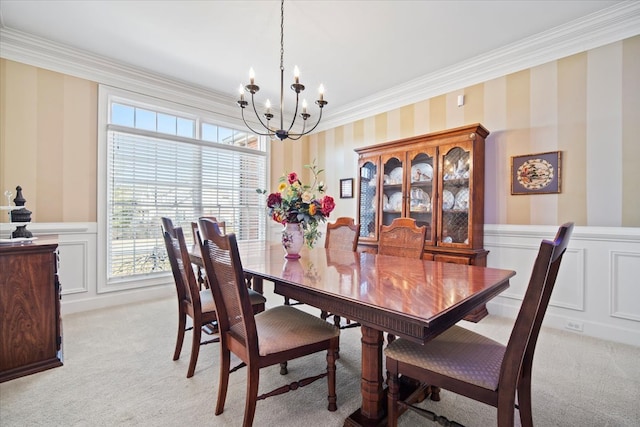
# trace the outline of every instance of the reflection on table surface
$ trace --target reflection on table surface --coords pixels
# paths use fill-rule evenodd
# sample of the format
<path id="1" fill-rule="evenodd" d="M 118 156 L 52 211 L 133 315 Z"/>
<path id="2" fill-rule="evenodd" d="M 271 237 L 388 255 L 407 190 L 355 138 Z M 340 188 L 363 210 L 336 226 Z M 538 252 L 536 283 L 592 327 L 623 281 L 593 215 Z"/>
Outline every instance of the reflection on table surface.
<path id="1" fill-rule="evenodd" d="M 406 316 L 425 321 L 496 283 L 508 280 L 515 273 L 506 270 L 403 258 L 322 248 L 303 249 L 300 260 L 286 260 L 281 245 L 262 242 L 243 242 L 239 245 L 244 270 L 270 280 L 294 283 L 319 292 L 336 295 L 343 299 L 349 300 Z"/>

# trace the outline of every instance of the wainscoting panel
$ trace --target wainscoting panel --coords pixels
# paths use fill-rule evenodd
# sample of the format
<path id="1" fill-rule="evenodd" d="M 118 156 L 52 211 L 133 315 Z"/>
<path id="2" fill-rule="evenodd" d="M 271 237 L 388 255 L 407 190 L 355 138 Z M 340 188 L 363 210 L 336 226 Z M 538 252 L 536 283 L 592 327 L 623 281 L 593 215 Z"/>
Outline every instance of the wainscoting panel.
<path id="1" fill-rule="evenodd" d="M 611 294 L 611 316 L 640 322 L 640 253 L 636 253 L 616 251 L 611 251 L 611 280 L 610 284 Z"/>
<path id="2" fill-rule="evenodd" d="M 525 293 L 530 276 L 531 268 L 535 259 L 539 246 L 516 244 L 496 243 L 492 245 L 485 244 L 485 248 L 490 251 L 487 265 L 490 267 L 503 268 L 507 265 L 512 266 L 507 269 L 516 271 L 516 275 L 510 281 L 510 287 L 499 295 L 503 298 L 508 298 L 521 301 Z M 500 259 L 501 266 L 492 262 Z"/>
<path id="3" fill-rule="evenodd" d="M 59 268 L 58 272 L 62 289 L 62 296 L 78 293 L 83 293 L 88 291 L 89 275 L 88 271 L 90 266 L 89 259 L 89 239 L 81 240 L 71 240 L 66 236 L 63 235 L 59 237 Z"/>
<path id="4" fill-rule="evenodd" d="M 579 311 L 584 311 L 585 307 L 584 303 L 585 287 L 586 287 L 585 278 L 584 262 L 585 254 L 584 249 L 578 249 L 568 248 L 563 257 L 560 271 L 557 278 L 550 302 L 550 306 L 555 307 L 559 307 Z"/>
<path id="5" fill-rule="evenodd" d="M 503 298 L 508 298 L 522 302 L 529 281 L 532 268 L 539 249 L 539 240 L 537 246 L 529 245 L 507 244 L 497 243 L 492 245 L 486 244 L 485 246 L 490 252 L 488 266 L 515 270 L 517 274 L 510 282 L 510 287 L 499 296 Z M 584 291 L 585 287 L 584 274 L 584 250 L 568 249 L 563 258 L 562 268 L 558 276 L 550 305 L 580 311 L 584 311 Z M 498 260 L 502 263 L 501 267 L 492 263 Z"/>
<path id="6" fill-rule="evenodd" d="M 640 263 L 640 228 L 594 227 L 575 227 L 569 246 L 565 254 L 543 325 L 599 338 L 640 346 Z M 487 260 L 488 266 L 515 270 L 517 274 L 511 281 L 511 287 L 486 305 L 491 314 L 513 318 L 517 315 L 531 272 L 536 253 L 542 240 L 554 238 L 557 226 L 497 225 L 485 225 L 485 248 L 490 251 Z"/>

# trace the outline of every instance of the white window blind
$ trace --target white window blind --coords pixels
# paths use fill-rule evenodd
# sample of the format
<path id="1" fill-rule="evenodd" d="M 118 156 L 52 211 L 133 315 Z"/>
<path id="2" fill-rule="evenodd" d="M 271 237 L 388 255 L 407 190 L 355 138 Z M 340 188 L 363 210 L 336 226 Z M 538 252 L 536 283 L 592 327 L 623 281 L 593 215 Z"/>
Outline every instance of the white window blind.
<path id="1" fill-rule="evenodd" d="M 213 216 L 226 223 L 226 232 L 234 232 L 239 240 L 264 239 L 266 226 L 264 203 L 255 189 L 266 188 L 266 155 L 263 151 L 140 130 L 110 124 L 107 129 L 108 150 L 107 183 L 107 231 L 108 253 L 107 279 L 115 279 L 170 271 L 160 227 L 160 218 L 165 215 L 182 227 L 186 237 L 191 239 L 190 222 L 201 216 Z M 248 146 L 246 133 L 243 144 Z"/>

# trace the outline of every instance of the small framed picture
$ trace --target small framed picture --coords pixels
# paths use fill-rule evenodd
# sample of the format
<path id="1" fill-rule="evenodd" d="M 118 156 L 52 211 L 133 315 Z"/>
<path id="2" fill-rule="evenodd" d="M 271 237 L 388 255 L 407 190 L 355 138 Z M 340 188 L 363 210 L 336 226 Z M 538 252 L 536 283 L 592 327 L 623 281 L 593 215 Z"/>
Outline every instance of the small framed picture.
<path id="1" fill-rule="evenodd" d="M 511 195 L 536 194 L 548 194 L 561 192 L 561 152 L 559 151 L 516 156 L 511 157 Z"/>
<path id="2" fill-rule="evenodd" d="M 340 198 L 353 198 L 353 178 L 348 178 L 346 179 L 340 179 Z"/>

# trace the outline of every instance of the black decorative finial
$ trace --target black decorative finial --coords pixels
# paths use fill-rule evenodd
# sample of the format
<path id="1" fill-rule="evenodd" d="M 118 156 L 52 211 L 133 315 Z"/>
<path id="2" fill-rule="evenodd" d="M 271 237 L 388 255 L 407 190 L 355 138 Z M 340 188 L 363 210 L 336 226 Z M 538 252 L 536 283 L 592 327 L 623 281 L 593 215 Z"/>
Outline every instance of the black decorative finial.
<path id="1" fill-rule="evenodd" d="M 14 201 L 15 206 L 24 206 L 26 202 L 22 194 L 22 187 L 17 185 L 16 190 L 16 196 L 13 201 Z"/>
<path id="2" fill-rule="evenodd" d="M 17 185 L 16 190 L 16 196 L 14 200 L 15 207 L 22 207 L 21 209 L 11 210 L 11 221 L 19 223 L 27 223 L 31 221 L 31 213 L 33 213 L 24 207 L 26 201 L 22 194 L 22 187 Z M 16 230 L 12 232 L 12 238 L 18 238 L 20 237 L 25 238 L 29 238 L 33 237 L 32 233 L 26 229 L 26 224 L 17 226 Z"/>

